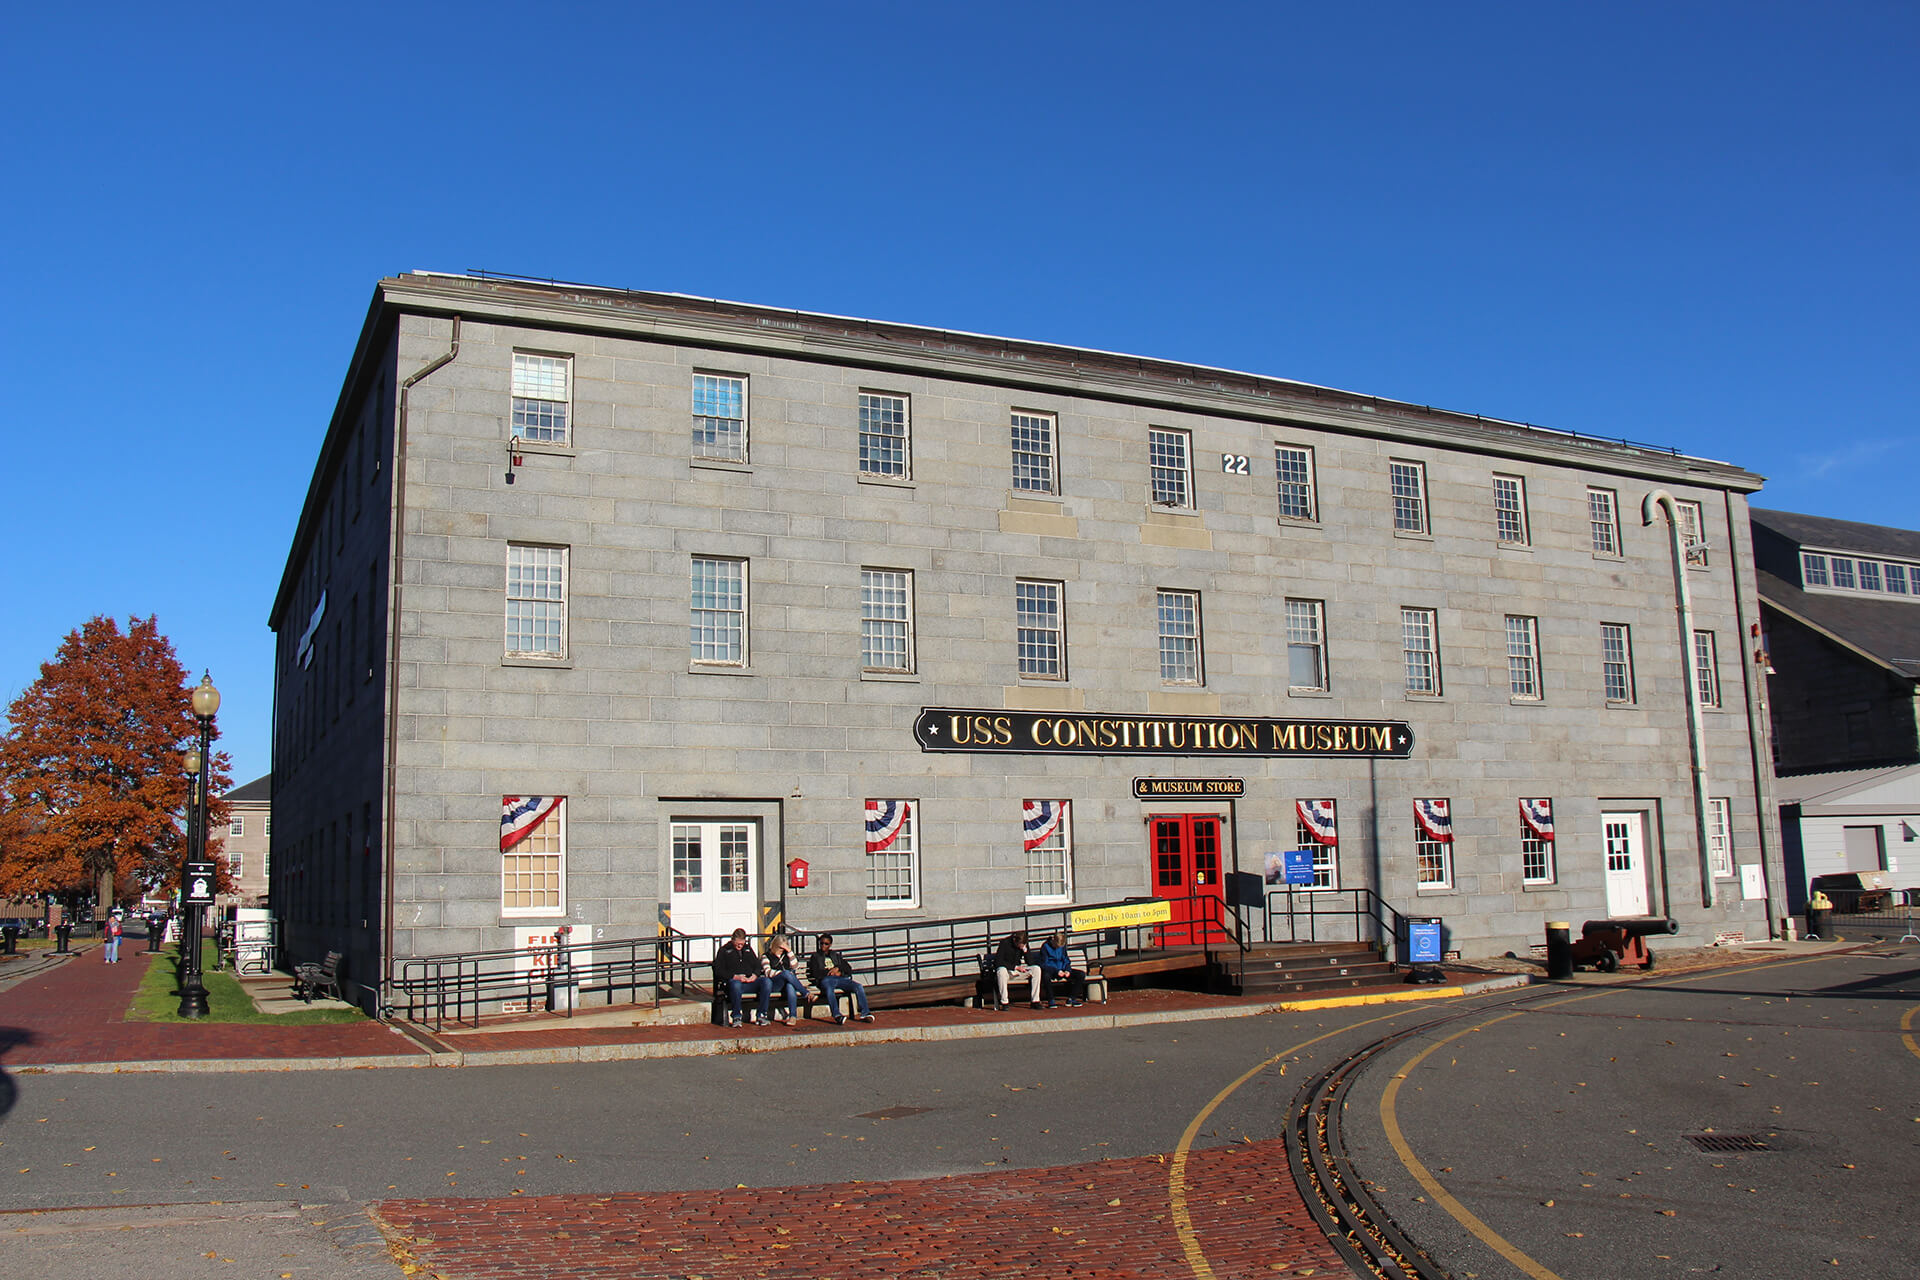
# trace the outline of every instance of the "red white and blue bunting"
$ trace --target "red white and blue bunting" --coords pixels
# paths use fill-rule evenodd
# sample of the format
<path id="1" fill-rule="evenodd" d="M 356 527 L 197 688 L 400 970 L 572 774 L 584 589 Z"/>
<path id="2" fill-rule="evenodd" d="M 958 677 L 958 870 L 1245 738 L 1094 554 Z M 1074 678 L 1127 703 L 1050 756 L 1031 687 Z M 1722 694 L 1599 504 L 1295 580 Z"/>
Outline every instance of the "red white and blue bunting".
<path id="1" fill-rule="evenodd" d="M 1297 800 L 1296 805 L 1299 823 L 1318 843 L 1328 846 L 1337 846 L 1338 840 L 1337 834 L 1335 802 L 1331 800 Z"/>
<path id="2" fill-rule="evenodd" d="M 1539 799 L 1521 798 L 1518 803 L 1523 824 L 1541 841 L 1551 843 L 1554 839 L 1554 824 L 1552 812 L 1552 800 L 1543 798 Z"/>
<path id="3" fill-rule="evenodd" d="M 564 797 L 532 797 L 502 796 L 500 847 L 503 852 L 511 849 L 523 840 L 564 802 Z"/>
<path id="4" fill-rule="evenodd" d="M 890 847 L 898 837 L 911 816 L 912 802 L 896 800 L 867 800 L 866 805 L 866 845 L 868 853 L 878 853 Z"/>
<path id="5" fill-rule="evenodd" d="M 1059 827 L 1067 802 L 1051 800 L 1025 800 L 1024 805 L 1023 830 L 1024 848 L 1029 851 L 1044 843 Z"/>
<path id="6" fill-rule="evenodd" d="M 1450 843 L 1453 837 L 1451 829 L 1450 804 L 1447 799 L 1414 799 L 1413 804 L 1416 821 L 1428 840 L 1441 843 Z"/>

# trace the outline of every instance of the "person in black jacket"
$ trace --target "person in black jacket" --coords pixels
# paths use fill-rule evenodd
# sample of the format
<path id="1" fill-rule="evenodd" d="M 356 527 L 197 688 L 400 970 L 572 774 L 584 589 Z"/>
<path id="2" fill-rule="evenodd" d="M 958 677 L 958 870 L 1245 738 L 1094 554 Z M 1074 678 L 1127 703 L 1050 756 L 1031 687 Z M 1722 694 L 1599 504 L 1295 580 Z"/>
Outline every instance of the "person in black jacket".
<path id="1" fill-rule="evenodd" d="M 1016 979 L 1028 983 L 1030 1008 L 1041 1009 L 1041 991 L 1042 973 L 1039 964 L 1028 964 L 1026 934 L 1022 931 L 1016 931 L 1006 937 L 995 951 L 994 964 L 997 986 L 997 1009 L 1003 1011 L 1008 1007 L 1010 982 Z"/>
<path id="2" fill-rule="evenodd" d="M 770 1025 L 770 1004 L 771 986 L 760 957 L 748 945 L 745 930 L 736 928 L 728 943 L 720 948 L 713 961 L 714 979 L 717 993 L 724 989 L 729 1002 L 729 1026 L 734 1027 L 742 1024 L 742 994 L 749 988 L 757 995 L 756 1021 L 761 1025 Z"/>
<path id="3" fill-rule="evenodd" d="M 837 1024 L 844 1023 L 845 1017 L 839 1012 L 838 995 L 843 991 L 852 994 L 859 1021 L 873 1022 L 864 986 L 852 977 L 852 968 L 841 953 L 832 948 L 833 935 L 821 934 L 818 940 L 817 948 L 807 961 L 808 980 L 818 990 Z"/>

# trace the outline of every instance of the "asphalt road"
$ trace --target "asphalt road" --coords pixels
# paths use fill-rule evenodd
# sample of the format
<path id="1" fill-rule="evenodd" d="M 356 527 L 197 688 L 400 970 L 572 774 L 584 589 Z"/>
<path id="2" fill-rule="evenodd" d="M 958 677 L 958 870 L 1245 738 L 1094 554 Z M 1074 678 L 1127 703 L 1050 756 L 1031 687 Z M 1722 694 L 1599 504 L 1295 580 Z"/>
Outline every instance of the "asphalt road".
<path id="1" fill-rule="evenodd" d="M 1344 1132 L 1358 1169 L 1403 1229 L 1458 1276 L 1657 1278 L 1920 1275 L 1913 1226 L 1913 1189 L 1920 1186 L 1920 1052 L 1900 1025 L 1920 1004 L 1920 947 L 1885 952 L 1774 964 L 1488 1007 L 1480 1017 L 1432 1028 L 1371 1064 L 1349 1096 Z M 1705 1151 L 1687 1135 L 1758 1140 L 1766 1150 Z M 1382 1105 L 1390 1090 L 1405 1152 L 1394 1147 Z M 1478 1231 L 1445 1205 L 1449 1196 L 1481 1223 Z M 1421 1181 L 1405 1155 L 1423 1167 L 1430 1181 Z"/>

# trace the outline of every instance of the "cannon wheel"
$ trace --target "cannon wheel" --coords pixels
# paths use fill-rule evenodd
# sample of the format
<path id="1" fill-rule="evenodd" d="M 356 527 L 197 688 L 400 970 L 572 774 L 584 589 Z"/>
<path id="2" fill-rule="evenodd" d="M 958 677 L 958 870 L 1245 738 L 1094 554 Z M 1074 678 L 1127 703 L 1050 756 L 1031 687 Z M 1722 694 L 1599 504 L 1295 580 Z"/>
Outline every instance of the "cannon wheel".
<path id="1" fill-rule="evenodd" d="M 1612 973 L 1617 971 L 1619 967 L 1619 957 L 1611 951 L 1602 951 L 1593 963 L 1597 972 L 1606 973 Z"/>
<path id="2" fill-rule="evenodd" d="M 1653 953 L 1649 951 L 1646 959 L 1642 962 L 1640 966 L 1643 971 L 1651 971 L 1655 966 L 1655 958 Z"/>

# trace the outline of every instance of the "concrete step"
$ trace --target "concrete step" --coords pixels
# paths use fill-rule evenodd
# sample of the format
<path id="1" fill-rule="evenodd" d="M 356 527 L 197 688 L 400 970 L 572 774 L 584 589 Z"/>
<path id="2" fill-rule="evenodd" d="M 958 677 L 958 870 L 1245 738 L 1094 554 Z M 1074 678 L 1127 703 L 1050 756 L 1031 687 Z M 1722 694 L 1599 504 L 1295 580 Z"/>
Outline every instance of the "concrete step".
<path id="1" fill-rule="evenodd" d="M 1333 968 L 1327 970 L 1281 971 L 1266 973 L 1247 972 L 1241 990 L 1243 995 L 1260 996 L 1307 993 L 1393 985 L 1397 975 L 1395 967 L 1384 962 Z"/>

